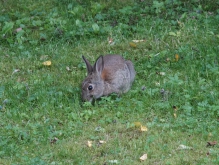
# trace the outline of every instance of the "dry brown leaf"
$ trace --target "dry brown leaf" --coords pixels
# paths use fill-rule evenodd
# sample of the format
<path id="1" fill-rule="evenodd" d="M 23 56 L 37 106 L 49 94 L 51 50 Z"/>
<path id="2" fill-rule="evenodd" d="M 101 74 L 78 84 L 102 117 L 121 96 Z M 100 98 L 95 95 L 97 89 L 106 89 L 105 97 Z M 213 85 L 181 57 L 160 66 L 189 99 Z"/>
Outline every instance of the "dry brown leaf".
<path id="1" fill-rule="evenodd" d="M 207 142 L 207 147 L 214 146 L 217 144 L 217 141 L 213 141 L 211 142 Z"/>
<path id="2" fill-rule="evenodd" d="M 145 161 L 147 158 L 147 154 L 143 154 L 140 158 L 141 161 Z"/>

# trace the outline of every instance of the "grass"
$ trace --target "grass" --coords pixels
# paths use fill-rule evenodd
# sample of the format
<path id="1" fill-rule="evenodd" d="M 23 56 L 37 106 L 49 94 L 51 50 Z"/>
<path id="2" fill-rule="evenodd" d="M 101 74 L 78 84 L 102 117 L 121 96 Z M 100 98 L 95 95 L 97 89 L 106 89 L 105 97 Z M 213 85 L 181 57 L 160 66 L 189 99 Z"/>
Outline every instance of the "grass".
<path id="1" fill-rule="evenodd" d="M 219 68 L 218 64 L 219 40 L 218 26 L 219 20 L 219 13 L 212 4 L 207 5 L 201 1 L 201 8 L 196 2 L 186 5 L 177 0 L 172 8 L 162 1 L 137 3 L 130 1 L 122 1 L 118 4 L 114 1 L 100 1 L 88 3 L 80 1 L 71 2 L 66 0 L 61 3 L 55 0 L 48 1 L 47 3 L 34 1 L 27 2 L 22 0 L 17 3 L 10 1 L 2 1 L 0 22 L 1 40 L 0 52 L 1 56 L 0 66 L 1 70 L 0 75 L 0 164 L 89 164 L 194 164 L 219 164 L 219 145 L 207 146 L 208 142 L 219 142 L 219 94 L 218 90 L 219 82 Z M 115 94 L 104 98 L 92 105 L 81 101 L 80 85 L 86 74 L 86 69 L 81 56 L 85 55 L 92 63 L 100 54 L 120 54 L 133 61 L 137 73 L 135 81 L 130 91 L 118 98 Z M 139 122 L 149 130 L 142 133 L 139 127 L 135 126 L 134 122 Z M 148 156 L 147 160 L 141 162 L 139 158 L 146 153 Z M 44 66 L 43 62 L 48 60 L 52 62 L 51 66 Z M 133 39 L 146 40 L 139 43 L 132 43 Z M 110 45 L 107 37 L 113 38 L 114 44 Z M 193 149 L 179 149 L 181 144 Z M 152 5 L 155 10 L 149 9 L 145 5 Z M 87 146 L 87 141 L 92 141 L 92 147 Z M 21 31 L 13 32 L 19 27 L 23 27 Z M 175 8 L 178 4 L 182 8 Z M 103 139 L 106 143 L 99 143 Z"/>

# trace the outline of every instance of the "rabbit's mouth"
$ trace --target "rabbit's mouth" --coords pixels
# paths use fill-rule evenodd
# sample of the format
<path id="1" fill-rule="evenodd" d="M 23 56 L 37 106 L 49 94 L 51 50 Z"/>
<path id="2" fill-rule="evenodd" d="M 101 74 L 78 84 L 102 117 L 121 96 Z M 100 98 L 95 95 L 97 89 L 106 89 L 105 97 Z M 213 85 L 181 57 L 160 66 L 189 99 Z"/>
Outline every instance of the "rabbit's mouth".
<path id="1" fill-rule="evenodd" d="M 87 101 L 92 102 L 94 101 L 92 100 L 95 100 L 93 96 L 90 96 L 89 100 Z"/>
<path id="2" fill-rule="evenodd" d="M 92 95 L 90 95 L 84 98 L 82 98 L 83 102 L 93 102 L 94 99 L 95 101 L 95 97 Z"/>

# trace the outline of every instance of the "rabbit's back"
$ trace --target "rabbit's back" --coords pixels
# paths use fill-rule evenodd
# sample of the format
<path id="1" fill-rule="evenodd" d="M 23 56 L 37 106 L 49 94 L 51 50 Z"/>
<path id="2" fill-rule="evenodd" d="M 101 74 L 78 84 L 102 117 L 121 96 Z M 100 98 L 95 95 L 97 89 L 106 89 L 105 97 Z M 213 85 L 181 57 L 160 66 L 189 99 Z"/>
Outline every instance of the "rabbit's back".
<path id="1" fill-rule="evenodd" d="M 134 67 L 131 61 L 126 61 L 122 56 L 118 55 L 107 55 L 103 57 L 104 65 L 104 67 L 101 76 L 105 83 L 106 88 L 105 89 L 104 95 L 108 95 L 110 93 L 114 93 L 112 92 L 119 93 L 123 93 L 127 92 L 130 88 L 133 81 L 134 81 L 135 73 Z"/>
<path id="2" fill-rule="evenodd" d="M 104 67 L 101 75 L 103 79 L 103 80 L 108 81 L 112 80 L 112 77 L 115 77 L 115 73 L 121 69 L 124 68 L 125 62 L 125 61 L 122 56 L 116 55 L 107 55 L 103 56 L 103 61 Z"/>

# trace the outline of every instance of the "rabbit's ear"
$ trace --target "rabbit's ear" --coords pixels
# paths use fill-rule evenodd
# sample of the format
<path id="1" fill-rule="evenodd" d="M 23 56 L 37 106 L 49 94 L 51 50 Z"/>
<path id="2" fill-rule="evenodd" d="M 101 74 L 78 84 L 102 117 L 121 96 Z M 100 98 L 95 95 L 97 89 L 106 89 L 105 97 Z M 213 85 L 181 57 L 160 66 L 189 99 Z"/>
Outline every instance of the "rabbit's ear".
<path id="1" fill-rule="evenodd" d="M 82 57 L 86 65 L 87 71 L 88 74 L 92 72 L 93 72 L 93 67 L 92 66 L 87 59 L 83 56 Z"/>
<path id="2" fill-rule="evenodd" d="M 104 65 L 103 56 L 101 55 L 97 60 L 94 66 L 95 72 L 99 75 L 101 75 L 102 71 L 104 67 Z"/>

